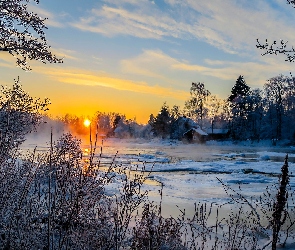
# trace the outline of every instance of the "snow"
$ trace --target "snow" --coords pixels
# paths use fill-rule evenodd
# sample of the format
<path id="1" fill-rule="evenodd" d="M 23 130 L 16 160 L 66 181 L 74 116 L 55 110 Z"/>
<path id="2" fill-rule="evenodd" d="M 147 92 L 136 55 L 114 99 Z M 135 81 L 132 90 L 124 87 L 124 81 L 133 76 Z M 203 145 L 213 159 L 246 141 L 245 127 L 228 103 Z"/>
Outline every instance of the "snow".
<path id="1" fill-rule="evenodd" d="M 276 183 L 286 154 L 288 152 L 289 160 L 289 172 L 294 171 L 295 147 L 267 147 L 268 143 L 264 142 L 256 145 L 244 143 L 234 144 L 231 142 L 208 142 L 204 145 L 196 144 L 184 144 L 178 141 L 163 140 L 157 139 L 152 140 L 134 139 L 127 140 L 115 139 L 106 139 L 97 149 L 97 159 L 100 160 L 101 164 L 106 166 L 112 163 L 119 165 L 130 167 L 130 163 L 133 169 L 137 169 L 144 166 L 147 171 L 152 171 L 151 179 L 161 181 L 165 186 L 163 191 L 164 195 L 175 194 L 172 198 L 176 196 L 191 202 L 200 198 L 204 198 L 205 193 L 210 196 L 206 198 L 213 198 L 216 193 L 213 189 L 215 188 L 219 189 L 218 195 L 222 194 L 226 195 L 216 177 L 222 179 L 225 183 L 238 185 L 239 183 L 243 184 L 242 190 L 244 194 L 261 193 L 267 184 Z M 295 185 L 295 181 L 293 177 L 290 178 L 291 185 Z M 34 144 L 27 142 L 27 147 L 34 147 Z M 102 146 L 102 154 L 99 158 L 100 146 Z M 197 190 L 203 190 L 201 196 Z M 89 145 L 83 145 L 84 148 L 89 148 Z M 45 146 L 39 147 L 42 152 Z M 208 187 L 210 191 L 203 192 Z"/>
<path id="2" fill-rule="evenodd" d="M 291 174 L 290 182 L 291 186 L 295 186 L 295 178 L 292 176 L 295 166 L 293 157 L 295 157 L 295 149 L 290 147 L 266 147 L 265 141 L 261 145 L 255 145 L 248 146 L 244 144 L 239 145 L 228 142 L 223 142 L 205 145 L 195 144 L 183 144 L 182 142 L 166 140 L 152 140 L 148 141 L 142 140 L 127 140 L 109 139 L 104 142 L 102 157 L 100 159 L 101 165 L 108 165 L 112 162 L 119 166 L 131 167 L 134 170 L 143 168 L 147 171 L 151 171 L 147 188 L 156 196 L 160 181 L 164 186 L 163 193 L 165 202 L 176 204 L 179 202 L 182 204 L 191 204 L 200 200 L 225 202 L 229 198 L 217 178 L 221 179 L 225 183 L 238 190 L 241 184 L 242 193 L 247 197 L 255 197 L 261 195 L 267 186 L 277 183 L 286 152 L 289 154 L 289 170 Z M 118 156 L 114 159 L 114 154 L 118 151 Z"/>
<path id="3" fill-rule="evenodd" d="M 241 185 L 242 192 L 246 196 L 259 195 L 264 191 L 267 186 L 277 182 L 285 156 L 288 152 L 289 160 L 289 171 L 291 175 L 290 182 L 291 186 L 295 186 L 295 179 L 292 174 L 295 167 L 295 147 L 269 147 L 270 142 L 252 143 L 244 142 L 237 144 L 227 141 L 220 142 L 212 141 L 208 142 L 204 145 L 196 144 L 185 144 L 179 141 L 165 140 L 155 139 L 151 140 L 135 139 L 107 139 L 98 145 L 96 158 L 102 166 L 108 166 L 114 164 L 135 170 L 143 168 L 147 171 L 151 171 L 150 182 L 149 180 L 148 188 L 153 191 L 159 188 L 159 182 L 164 184 L 163 194 L 171 201 L 176 202 L 179 198 L 182 202 L 191 203 L 205 198 L 208 200 L 221 199 L 227 199 L 227 196 L 217 178 L 221 179 L 224 183 L 237 188 Z M 33 147 L 33 143 L 27 142 L 27 147 Z M 86 149 L 90 147 L 86 144 L 82 146 Z M 42 152 L 45 146 L 39 147 Z M 99 154 L 102 145 L 102 155 Z"/>
<path id="4" fill-rule="evenodd" d="M 199 128 L 192 128 L 188 130 L 183 134 L 185 134 L 190 131 L 192 130 L 199 134 L 200 135 L 207 136 L 208 134 Z"/>

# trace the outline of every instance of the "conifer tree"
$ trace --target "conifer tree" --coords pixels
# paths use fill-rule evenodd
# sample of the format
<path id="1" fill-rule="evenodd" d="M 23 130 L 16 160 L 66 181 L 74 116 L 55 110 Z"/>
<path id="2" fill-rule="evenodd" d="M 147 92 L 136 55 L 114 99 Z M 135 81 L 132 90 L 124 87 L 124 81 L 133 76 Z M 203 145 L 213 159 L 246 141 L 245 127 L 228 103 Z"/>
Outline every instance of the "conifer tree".
<path id="1" fill-rule="evenodd" d="M 232 102 L 239 96 L 243 98 L 247 96 L 249 94 L 250 88 L 246 83 L 244 78 L 241 74 L 236 81 L 236 83 L 233 87 L 231 91 L 231 94 L 228 99 L 231 103 Z"/>
<path id="2" fill-rule="evenodd" d="M 232 117 L 231 128 L 231 134 L 234 140 L 235 139 L 246 139 L 245 136 L 246 122 L 249 109 L 248 101 L 249 101 L 250 88 L 246 83 L 243 76 L 240 75 L 236 81 L 236 82 L 231 91 L 231 95 L 228 98 L 230 105 Z"/>
<path id="3" fill-rule="evenodd" d="M 168 104 L 167 106 L 166 101 L 161 108 L 161 109 L 157 116 L 156 116 L 152 125 L 152 129 L 156 136 L 162 136 L 160 137 L 165 138 L 170 134 L 171 120 L 171 116 L 170 114 Z"/>

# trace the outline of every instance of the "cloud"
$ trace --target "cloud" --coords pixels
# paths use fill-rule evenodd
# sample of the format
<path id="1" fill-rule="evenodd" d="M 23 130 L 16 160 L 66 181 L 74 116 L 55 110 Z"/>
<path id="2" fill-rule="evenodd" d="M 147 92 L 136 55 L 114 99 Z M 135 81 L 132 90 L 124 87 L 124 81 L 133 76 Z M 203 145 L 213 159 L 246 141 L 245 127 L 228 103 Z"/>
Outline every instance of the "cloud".
<path id="1" fill-rule="evenodd" d="M 164 0 L 167 6 L 161 7 L 155 2 L 143 0 L 138 1 L 130 0 L 112 0 L 105 2 L 102 6 L 92 9 L 87 16 L 82 18 L 77 22 L 72 23 L 71 25 L 81 30 L 100 33 L 106 36 L 129 35 L 141 38 L 163 39 L 166 38 L 189 39 L 198 39 L 207 43 L 228 53 L 243 53 L 244 50 L 251 51 L 255 47 L 257 38 L 261 38 L 295 40 L 295 29 L 290 20 L 290 16 L 293 10 L 290 6 L 287 14 L 282 2 L 263 1 L 249 0 L 221 0 L 207 1 L 185 0 Z M 281 5 L 280 9 L 273 4 Z"/>
<path id="2" fill-rule="evenodd" d="M 101 57 L 92 56 L 92 60 L 93 58 L 92 62 L 94 62 L 96 64 L 101 65 L 103 62 L 103 58 Z"/>
<path id="3" fill-rule="evenodd" d="M 177 63 L 177 60 L 167 55 L 160 50 L 144 50 L 143 53 L 135 57 L 127 59 L 121 60 L 121 69 L 123 73 L 135 74 L 138 75 L 157 78 L 162 80 L 167 78 L 164 73 L 164 70 L 168 68 L 166 67 L 174 63 Z"/>
<path id="4" fill-rule="evenodd" d="M 135 11 L 130 11 L 121 7 L 117 8 L 105 5 L 98 9 L 92 9 L 89 17 L 81 18 L 79 22 L 73 23 L 72 22 L 72 26 L 82 30 L 92 32 L 101 33 L 107 36 L 112 36 L 120 34 L 133 36 L 142 38 L 146 38 L 161 39 L 166 36 L 170 36 L 178 38 L 183 35 L 185 35 L 181 28 L 180 29 L 175 20 L 166 16 L 161 16 L 148 14 L 143 11 L 144 10 L 138 9 Z"/>
<path id="5" fill-rule="evenodd" d="M 172 66 L 179 70 L 191 71 L 196 72 L 203 75 L 209 76 L 228 81 L 232 81 L 236 79 L 240 75 L 244 75 L 248 81 L 249 85 L 256 88 L 258 87 L 261 88 L 266 81 L 269 78 L 280 74 L 290 72 L 290 66 L 287 66 L 287 64 L 279 64 L 274 60 L 268 60 L 264 63 L 258 62 L 243 62 L 221 61 L 212 61 L 211 59 L 209 66 L 207 67 L 196 65 L 180 63 Z"/>
<path id="6" fill-rule="evenodd" d="M 123 72 L 136 75 L 153 77 L 160 80 L 164 80 L 172 86 L 182 83 L 184 79 L 188 79 L 189 76 L 193 79 L 201 75 L 208 77 L 214 77 L 221 80 L 234 82 L 240 74 L 245 75 L 253 87 L 261 87 L 265 82 L 269 78 L 282 73 L 290 71 L 290 65 L 282 63 L 278 64 L 275 57 L 269 58 L 262 62 L 238 62 L 222 60 L 212 60 L 206 59 L 200 64 L 195 64 L 179 59 L 171 57 L 160 50 L 145 50 L 139 55 L 129 59 L 122 60 L 121 65 Z"/>
<path id="7" fill-rule="evenodd" d="M 16 57 L 13 56 L 7 52 L 2 52 L 4 51 L 0 52 L 1 57 L 0 58 L 1 67 L 11 68 L 15 68 L 17 66 L 16 63 Z M 54 48 L 56 49 L 52 49 L 52 53 L 56 55 L 59 58 L 64 58 L 65 60 L 69 59 L 77 61 L 80 59 L 74 56 L 76 53 L 75 51 L 61 48 Z M 32 60 L 27 62 L 31 65 L 35 65 L 34 60 Z M 33 71 L 35 71 L 35 67 L 32 67 Z M 39 63 L 40 65 L 41 63 L 42 62 L 38 62 L 37 67 Z"/>
<path id="8" fill-rule="evenodd" d="M 8 63 L 12 63 L 16 61 L 15 57 L 10 54 L 10 53 L 5 51 L 1 51 L 0 54 L 1 55 L 0 60 L 1 61 Z"/>
<path id="9" fill-rule="evenodd" d="M 74 68 L 70 69 L 53 68 L 49 68 L 48 67 L 37 67 L 36 72 L 46 75 L 53 79 L 53 80 L 69 84 L 72 84 L 88 86 L 96 86 L 109 88 L 117 90 L 128 91 L 164 97 L 174 98 L 178 100 L 185 100 L 189 94 L 187 92 L 170 88 L 162 87 L 158 85 L 150 85 L 145 82 L 141 81 L 133 81 L 126 79 L 111 76 L 104 73 L 97 73 Z"/>
<path id="10" fill-rule="evenodd" d="M 214 46 L 222 48 L 224 50 L 230 49 L 237 52 L 245 49 L 250 50 L 255 46 L 257 37 L 262 39 L 267 38 L 274 39 L 283 38 L 289 40 L 295 40 L 294 31 L 293 26 L 289 25 L 289 21 L 286 14 L 279 11 L 271 5 L 270 6 L 271 1 L 264 1 L 242 0 L 238 1 L 230 0 L 202 1 L 184 0 L 187 7 L 192 9 L 201 14 L 197 21 L 198 29 L 203 30 L 202 38 L 210 44 Z M 293 11 L 291 7 L 289 11 Z"/>
<path id="11" fill-rule="evenodd" d="M 0 61 L 0 67 L 8 68 L 12 68 L 16 66 L 5 62 Z"/>
<path id="12" fill-rule="evenodd" d="M 290 71 L 290 67 L 285 64 L 279 64 L 279 66 L 275 60 L 268 60 L 267 63 L 255 62 L 242 62 L 224 61 L 216 60 L 218 61 L 209 60 L 205 60 L 210 63 L 208 67 L 199 65 L 191 64 L 180 63 L 172 65 L 175 69 L 186 71 L 190 71 L 197 72 L 200 74 L 213 77 L 224 80 L 231 80 L 236 79 L 240 75 L 245 75 L 255 87 L 261 87 L 269 78 L 282 73 Z"/>

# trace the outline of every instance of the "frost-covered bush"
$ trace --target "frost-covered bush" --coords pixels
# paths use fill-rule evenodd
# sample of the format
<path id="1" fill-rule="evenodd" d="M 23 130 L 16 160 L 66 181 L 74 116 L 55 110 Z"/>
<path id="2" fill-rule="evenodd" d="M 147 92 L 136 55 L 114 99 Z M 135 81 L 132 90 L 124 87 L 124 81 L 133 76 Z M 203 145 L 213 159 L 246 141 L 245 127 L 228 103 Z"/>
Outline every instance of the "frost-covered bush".
<path id="1" fill-rule="evenodd" d="M 80 142 L 70 134 L 64 134 L 56 143 L 52 143 L 48 153 L 36 156 L 30 155 L 31 160 L 23 160 L 17 164 L 13 162 L 9 166 L 11 171 L 6 173 L 8 178 L 12 179 L 16 171 L 20 171 L 17 186 L 10 188 L 8 182 L 1 186 L 0 193 L 1 197 L 0 242 L 0 249 L 125 249 L 131 246 L 131 242 L 136 242 L 138 236 L 137 232 L 143 228 L 134 231 L 130 225 L 139 219 L 136 216 L 138 209 L 146 203 L 147 193 L 142 187 L 145 180 L 143 173 L 127 179 L 127 170 L 113 164 L 107 168 L 100 166 L 100 162 L 95 160 L 92 152 L 89 157 L 83 157 Z M 159 245 L 169 242 L 169 236 L 162 236 L 157 241 Z M 110 184 L 115 186 L 115 193 L 109 194 L 106 190 Z M 140 221 L 146 220 L 149 214 L 145 213 Z M 175 237 L 171 237 L 170 241 L 175 240 Z M 151 209 L 150 217 L 154 213 Z M 5 168 L 0 169 L 5 172 Z"/>
<path id="2" fill-rule="evenodd" d="M 19 79 L 14 81 L 14 85 L 10 88 L 3 86 L 0 87 L 0 155 L 1 153 L 0 163 L 8 159 L 11 154 L 15 153 L 15 149 L 25 140 L 25 136 L 36 128 L 36 127 L 40 122 L 42 117 L 41 114 L 42 111 L 46 111 L 50 101 L 46 97 L 43 101 L 39 98 L 34 98 L 32 97 L 22 89 Z"/>

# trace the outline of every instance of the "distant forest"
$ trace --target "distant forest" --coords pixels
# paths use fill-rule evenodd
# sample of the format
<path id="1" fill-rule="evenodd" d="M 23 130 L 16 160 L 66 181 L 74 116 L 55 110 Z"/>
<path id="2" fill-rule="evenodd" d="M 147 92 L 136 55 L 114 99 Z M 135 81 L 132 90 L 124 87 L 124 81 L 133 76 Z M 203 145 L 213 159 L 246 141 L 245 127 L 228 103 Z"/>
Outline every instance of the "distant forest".
<path id="1" fill-rule="evenodd" d="M 156 134 L 170 136 L 174 133 L 174 128 L 173 123 L 181 116 L 187 117 L 199 124 L 200 128 L 208 131 L 208 129 L 228 129 L 230 138 L 234 140 L 254 140 L 269 139 L 276 140 L 289 139 L 294 141 L 295 137 L 295 130 L 294 126 L 295 118 L 295 78 L 281 75 L 269 79 L 264 85 L 262 89 L 252 89 L 247 85 L 243 76 L 239 76 L 229 95 L 225 100 L 219 99 L 216 95 L 212 95 L 205 87 L 204 83 L 192 83 L 190 90 L 190 99 L 185 102 L 183 111 L 177 105 L 170 109 L 165 103 L 161 108 L 159 113 L 155 116 L 151 115 L 149 123 Z M 161 124 L 165 124 L 165 131 L 160 130 Z"/>

